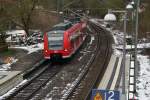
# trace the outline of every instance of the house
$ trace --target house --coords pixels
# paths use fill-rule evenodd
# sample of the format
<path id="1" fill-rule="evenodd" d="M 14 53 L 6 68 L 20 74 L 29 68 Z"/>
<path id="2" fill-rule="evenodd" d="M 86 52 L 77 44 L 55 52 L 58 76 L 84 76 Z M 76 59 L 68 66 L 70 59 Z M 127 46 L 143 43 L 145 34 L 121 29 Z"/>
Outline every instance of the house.
<path id="1" fill-rule="evenodd" d="M 0 32 L 0 52 L 4 51 L 8 49 L 8 47 L 4 40 L 4 38 Z"/>
<path id="2" fill-rule="evenodd" d="M 8 30 L 10 31 L 6 31 L 7 39 L 6 37 L 6 42 L 10 45 L 14 45 L 19 44 L 25 41 L 27 37 L 27 35 L 25 31 L 23 30 Z"/>

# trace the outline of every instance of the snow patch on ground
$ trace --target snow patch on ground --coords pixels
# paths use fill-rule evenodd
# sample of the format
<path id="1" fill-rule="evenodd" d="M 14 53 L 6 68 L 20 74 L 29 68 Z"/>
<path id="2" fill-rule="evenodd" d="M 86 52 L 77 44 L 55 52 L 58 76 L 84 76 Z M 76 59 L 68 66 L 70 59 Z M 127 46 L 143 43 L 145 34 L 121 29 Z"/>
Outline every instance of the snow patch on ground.
<path id="1" fill-rule="evenodd" d="M 142 44 L 138 44 L 137 47 L 139 49 L 146 48 L 150 48 L 150 43 L 140 43 Z M 120 45 L 116 47 L 119 49 L 123 49 L 123 47 L 124 46 Z M 126 49 L 131 49 L 131 45 L 126 45 Z M 134 45 L 132 45 L 132 48 L 134 48 Z"/>
<path id="2" fill-rule="evenodd" d="M 11 48 L 16 48 L 23 49 L 28 51 L 28 54 L 35 52 L 39 51 L 37 50 L 42 50 L 43 48 L 43 43 L 39 43 L 37 44 L 28 46 L 24 46 L 10 47 Z"/>
<path id="3" fill-rule="evenodd" d="M 9 67 L 14 63 L 18 61 L 19 60 L 12 57 L 11 58 L 12 61 L 9 63 L 0 65 L 0 71 L 6 71 L 11 68 Z"/>
<path id="4" fill-rule="evenodd" d="M 112 34 L 114 38 L 114 40 L 116 45 L 122 45 L 123 43 L 123 32 L 119 32 L 118 30 L 112 30 Z"/>
<path id="5" fill-rule="evenodd" d="M 90 44 L 92 44 L 95 39 L 95 37 L 93 35 L 91 38 Z"/>
<path id="6" fill-rule="evenodd" d="M 45 98 L 45 100 L 52 100 L 52 98 Z"/>
<path id="7" fill-rule="evenodd" d="M 8 64 L 4 64 L 0 65 L 0 71 L 6 71 L 11 68 L 10 67 L 11 64 L 9 62 Z"/>
<path id="8" fill-rule="evenodd" d="M 138 55 L 138 57 L 137 57 L 140 64 L 140 68 L 139 75 L 137 78 L 137 86 L 138 100 L 150 100 L 150 58 L 148 56 Z M 117 49 L 122 49 L 123 47 L 123 32 L 121 32 L 118 30 L 110 30 L 110 31 L 112 34 L 114 38 L 115 44 L 113 44 L 114 54 L 119 55 L 123 54 L 122 53 L 122 52 Z M 137 45 L 137 48 L 150 48 L 150 43 L 146 42 L 148 43 L 141 43 Z M 126 49 L 130 49 L 131 47 L 131 45 L 126 45 Z M 97 23 L 97 21 L 93 19 L 91 19 L 92 22 Z M 132 62 L 131 65 L 133 66 Z M 108 28 L 107 30 L 109 31 Z M 134 47 L 133 45 L 132 48 Z"/>
<path id="9" fill-rule="evenodd" d="M 27 46 L 14 46 L 9 48 L 14 48 L 23 49 L 28 51 L 28 54 L 30 54 L 34 52 L 38 52 L 36 51 L 44 49 L 43 48 L 43 43 L 38 43 L 38 44 Z M 11 62 L 5 63 L 0 65 L 0 71 L 6 71 L 11 68 L 9 67 L 14 63 L 18 61 L 19 60 L 12 57 L 11 56 L 9 60 L 11 60 Z"/>
<path id="10" fill-rule="evenodd" d="M 22 82 L 12 89 L 10 90 L 5 94 L 1 96 L 0 95 L 0 100 L 3 100 L 4 98 L 9 96 L 16 91 L 17 88 L 25 84 L 28 80 L 23 80 Z"/>
<path id="11" fill-rule="evenodd" d="M 137 88 L 138 96 L 139 100 L 143 100 L 144 97 L 144 100 L 150 100 L 150 58 L 149 60 L 148 56 L 144 56 L 140 55 L 138 56 L 138 60 L 140 64 L 140 69 L 139 76 L 137 80 Z"/>
<path id="12" fill-rule="evenodd" d="M 124 54 L 120 51 L 116 49 L 114 49 L 114 55 L 121 56 L 119 55 L 123 55 Z"/>

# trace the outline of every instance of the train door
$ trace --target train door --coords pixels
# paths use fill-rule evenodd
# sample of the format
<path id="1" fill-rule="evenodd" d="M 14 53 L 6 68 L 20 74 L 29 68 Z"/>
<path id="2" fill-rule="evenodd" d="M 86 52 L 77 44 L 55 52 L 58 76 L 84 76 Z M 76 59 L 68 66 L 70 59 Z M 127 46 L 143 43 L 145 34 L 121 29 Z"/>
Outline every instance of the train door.
<path id="1" fill-rule="evenodd" d="M 72 50 L 73 52 L 76 48 L 75 37 L 74 33 L 73 35 L 70 36 L 70 38 Z"/>
<path id="2" fill-rule="evenodd" d="M 74 41 L 74 50 L 78 49 L 77 48 L 76 42 L 77 42 L 75 38 Z"/>

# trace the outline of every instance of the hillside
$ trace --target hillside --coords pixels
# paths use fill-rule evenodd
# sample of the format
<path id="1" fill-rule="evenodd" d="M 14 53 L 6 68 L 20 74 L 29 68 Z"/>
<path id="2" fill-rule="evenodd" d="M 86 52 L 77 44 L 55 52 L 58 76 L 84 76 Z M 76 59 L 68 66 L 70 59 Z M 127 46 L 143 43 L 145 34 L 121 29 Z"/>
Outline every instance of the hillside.
<path id="1" fill-rule="evenodd" d="M 78 9 L 89 10 L 91 16 L 96 17 L 103 18 L 105 14 L 106 14 L 108 9 L 123 9 L 128 2 L 125 0 L 71 0 L 73 1 L 67 0 L 22 0 L 5 0 L 5 2 L 1 0 L 0 3 L 0 22 L 4 24 L 1 24 L 0 27 L 0 31 L 5 30 L 6 30 L 9 28 L 15 28 L 14 26 L 16 25 L 22 28 L 28 33 L 28 30 L 31 28 L 44 30 L 47 29 L 53 25 L 52 23 L 57 23 L 59 15 L 56 20 L 50 20 L 57 17 L 54 16 L 51 16 L 51 11 L 61 11 L 65 9 L 63 8 Z M 140 37 L 147 37 L 150 33 L 150 25 L 149 21 L 150 15 L 150 1 L 148 0 L 141 0 L 142 3 L 140 3 L 144 6 L 145 10 L 145 11 L 139 14 L 139 31 Z M 47 24 L 49 23 L 50 25 Z"/>

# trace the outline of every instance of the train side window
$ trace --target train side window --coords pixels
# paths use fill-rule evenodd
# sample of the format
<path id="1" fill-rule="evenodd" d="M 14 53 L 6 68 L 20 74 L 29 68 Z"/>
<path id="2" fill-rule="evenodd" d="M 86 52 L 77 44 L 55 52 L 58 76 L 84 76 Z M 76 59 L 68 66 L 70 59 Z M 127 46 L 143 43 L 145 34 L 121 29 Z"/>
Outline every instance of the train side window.
<path id="1" fill-rule="evenodd" d="M 78 32 L 70 36 L 70 40 L 73 41 L 79 38 L 80 34 L 79 35 L 79 31 L 76 31 Z"/>
<path id="2" fill-rule="evenodd" d="M 66 30 L 70 28 L 72 25 L 71 23 L 70 23 L 66 25 L 65 28 Z"/>
<path id="3" fill-rule="evenodd" d="M 66 25 L 65 28 L 65 30 L 69 29 L 68 25 Z"/>

